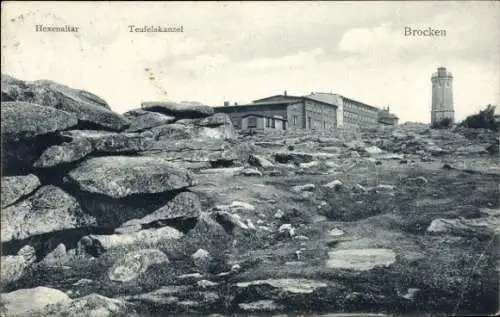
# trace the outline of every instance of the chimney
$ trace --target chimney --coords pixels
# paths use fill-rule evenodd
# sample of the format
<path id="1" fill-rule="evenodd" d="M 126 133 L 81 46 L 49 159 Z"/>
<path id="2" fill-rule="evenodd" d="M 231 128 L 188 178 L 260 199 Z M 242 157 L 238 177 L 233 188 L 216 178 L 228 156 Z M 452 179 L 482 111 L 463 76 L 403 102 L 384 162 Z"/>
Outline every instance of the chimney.
<path id="1" fill-rule="evenodd" d="M 284 96 L 287 96 L 287 91 L 285 89 L 284 94 Z"/>
<path id="2" fill-rule="evenodd" d="M 228 107 L 230 105 L 229 101 L 224 101 L 224 107 Z"/>

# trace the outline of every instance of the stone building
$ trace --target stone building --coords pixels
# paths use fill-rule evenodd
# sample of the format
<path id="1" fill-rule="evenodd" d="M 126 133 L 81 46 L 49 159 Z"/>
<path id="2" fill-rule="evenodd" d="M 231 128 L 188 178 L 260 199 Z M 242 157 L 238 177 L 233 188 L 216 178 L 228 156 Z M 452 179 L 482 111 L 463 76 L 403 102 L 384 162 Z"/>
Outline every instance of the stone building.
<path id="1" fill-rule="evenodd" d="M 390 112 L 389 106 L 386 108 L 382 108 L 384 109 L 379 110 L 378 117 L 378 123 L 384 125 L 397 125 L 398 123 L 399 118 L 395 115 L 391 113 Z"/>
<path id="2" fill-rule="evenodd" d="M 444 119 L 451 119 L 452 123 L 454 120 L 453 89 L 452 90 L 453 78 L 451 72 L 448 72 L 445 67 L 439 67 L 437 72 L 433 74 L 431 78 L 432 86 L 432 97 L 431 120 L 431 124 L 434 124 Z"/>
<path id="3" fill-rule="evenodd" d="M 259 115 L 274 120 L 277 118 L 282 118 L 285 129 L 330 129 L 336 127 L 336 117 L 337 113 L 336 106 L 320 101 L 309 98 L 306 96 L 302 97 L 286 95 L 286 91 L 283 95 L 277 95 L 253 101 L 251 104 L 240 105 L 236 104 L 232 106 L 227 105 L 223 107 L 214 107 L 215 112 L 227 113 L 230 117 L 235 127 L 239 129 L 243 129 L 242 120 L 246 115 Z"/>
<path id="4" fill-rule="evenodd" d="M 242 127 L 242 118 L 247 115 L 254 114 L 272 118 L 276 116 L 283 118 L 285 123 L 284 129 L 330 130 L 337 128 L 355 130 L 364 127 L 376 126 L 378 123 L 380 109 L 375 107 L 343 96 L 338 94 L 326 93 L 314 93 L 304 96 L 294 96 L 288 95 L 285 90 L 284 95 L 276 95 L 256 100 L 249 104 L 231 106 L 227 103 L 222 107 L 215 107 L 215 112 L 227 113 L 230 117 L 235 127 L 241 129 Z"/>

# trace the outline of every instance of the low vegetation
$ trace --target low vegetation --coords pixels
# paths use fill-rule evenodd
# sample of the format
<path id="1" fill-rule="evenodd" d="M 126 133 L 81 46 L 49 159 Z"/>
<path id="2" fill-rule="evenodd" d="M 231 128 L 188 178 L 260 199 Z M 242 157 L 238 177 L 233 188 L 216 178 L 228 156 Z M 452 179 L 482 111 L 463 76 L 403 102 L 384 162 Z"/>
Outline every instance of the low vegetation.
<path id="1" fill-rule="evenodd" d="M 464 127 L 469 128 L 479 129 L 479 128 L 492 130 L 497 132 L 500 128 L 500 121 L 498 117 L 495 117 L 495 106 L 490 104 L 483 110 L 482 110 L 477 114 L 471 115 L 466 118 L 460 125 Z"/>

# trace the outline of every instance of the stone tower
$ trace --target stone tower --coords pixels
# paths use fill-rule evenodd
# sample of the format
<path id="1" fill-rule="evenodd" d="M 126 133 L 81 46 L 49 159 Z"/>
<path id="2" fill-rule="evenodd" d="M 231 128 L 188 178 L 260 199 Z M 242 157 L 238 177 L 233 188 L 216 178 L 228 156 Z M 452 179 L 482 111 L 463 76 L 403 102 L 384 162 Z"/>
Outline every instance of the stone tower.
<path id="1" fill-rule="evenodd" d="M 447 118 L 451 119 L 453 123 L 454 121 L 453 91 L 452 85 L 453 83 L 453 78 L 451 73 L 447 71 L 445 67 L 439 67 L 437 72 L 433 74 L 431 78 L 432 84 L 432 100 L 431 119 L 431 123 L 433 124 Z"/>

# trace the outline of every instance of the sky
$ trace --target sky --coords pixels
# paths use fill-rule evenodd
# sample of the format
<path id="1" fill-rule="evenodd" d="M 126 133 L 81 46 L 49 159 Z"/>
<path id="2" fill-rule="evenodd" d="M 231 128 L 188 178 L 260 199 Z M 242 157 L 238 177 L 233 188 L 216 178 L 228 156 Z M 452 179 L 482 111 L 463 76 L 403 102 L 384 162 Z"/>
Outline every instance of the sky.
<path id="1" fill-rule="evenodd" d="M 1 23 L 2 52 L 1 57 L 2 73 L 24 80 L 50 79 L 74 88 L 87 90 L 105 99 L 112 109 L 120 113 L 139 107 L 142 101 L 197 101 L 213 106 L 222 106 L 224 101 L 243 103 L 287 91 L 289 95 L 304 95 L 314 92 L 333 92 L 380 108 L 390 105 L 390 110 L 400 117 L 400 122 L 429 122 L 431 103 L 431 75 L 442 65 L 452 72 L 456 121 L 460 120 L 490 104 L 500 105 L 500 1 L 450 2 L 401 2 L 179 2 L 8 2 L 2 2 Z M 138 33 L 129 31 L 129 25 L 144 26 L 183 27 L 183 33 Z M 405 28 L 446 30 L 446 37 L 409 37 L 404 35 Z M 48 26 L 78 26 L 80 31 L 74 33 L 36 32 L 35 25 Z"/>

